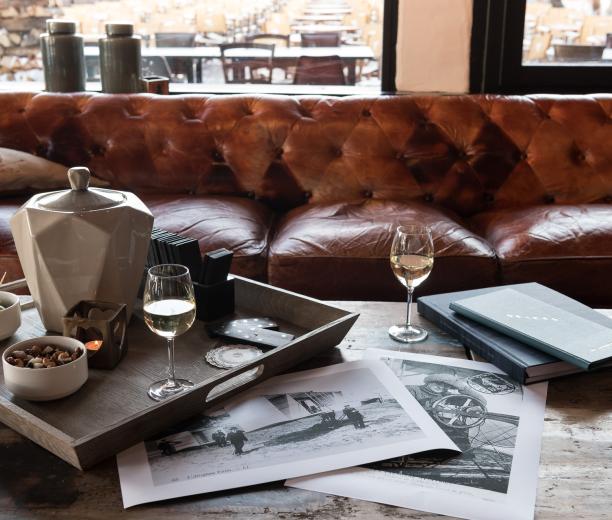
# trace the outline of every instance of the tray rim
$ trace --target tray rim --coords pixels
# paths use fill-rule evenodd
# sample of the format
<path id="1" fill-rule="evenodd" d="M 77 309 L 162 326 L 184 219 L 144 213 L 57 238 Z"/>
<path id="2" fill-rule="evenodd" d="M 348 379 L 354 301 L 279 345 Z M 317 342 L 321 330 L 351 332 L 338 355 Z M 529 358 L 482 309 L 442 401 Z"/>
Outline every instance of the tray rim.
<path id="1" fill-rule="evenodd" d="M 260 378 L 266 371 L 266 360 L 278 357 L 289 350 L 294 350 L 300 344 L 314 337 L 333 330 L 346 327 L 345 336 L 358 318 L 358 314 L 320 300 L 261 282 L 236 275 L 229 275 L 241 284 L 254 285 L 263 290 L 281 293 L 340 312 L 341 316 L 314 329 L 296 338 L 286 345 L 272 350 L 247 364 L 231 369 L 216 377 L 199 382 L 191 389 L 165 401 L 157 402 L 151 401 L 150 406 L 96 431 L 82 436 L 72 436 L 10 400 L 0 394 L 0 421 L 8 426 L 77 468 L 83 470 L 112 455 L 106 455 L 100 458 L 96 457 L 89 463 L 81 452 L 93 443 L 116 432 L 118 428 L 127 428 L 130 424 L 144 420 L 147 415 L 172 408 L 175 403 L 200 399 L 202 409 L 214 408 L 239 393 L 275 374 Z M 255 377 L 235 386 L 207 401 L 208 396 L 214 388 L 258 366 L 263 366 L 263 372 Z M 334 347 L 336 343 L 317 349 L 319 351 Z M 312 351 L 305 359 L 317 353 Z"/>

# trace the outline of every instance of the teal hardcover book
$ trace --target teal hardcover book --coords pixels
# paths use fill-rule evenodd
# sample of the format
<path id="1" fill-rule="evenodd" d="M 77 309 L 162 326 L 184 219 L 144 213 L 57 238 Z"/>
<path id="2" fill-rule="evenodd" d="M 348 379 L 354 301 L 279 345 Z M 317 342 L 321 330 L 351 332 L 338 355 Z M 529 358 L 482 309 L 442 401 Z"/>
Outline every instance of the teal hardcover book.
<path id="1" fill-rule="evenodd" d="M 485 325 L 534 347 L 575 365 L 585 370 L 589 370 L 612 360 L 612 329 L 512 289 L 501 289 L 483 295 L 454 301 L 449 305 L 452 310 L 477 322 Z"/>

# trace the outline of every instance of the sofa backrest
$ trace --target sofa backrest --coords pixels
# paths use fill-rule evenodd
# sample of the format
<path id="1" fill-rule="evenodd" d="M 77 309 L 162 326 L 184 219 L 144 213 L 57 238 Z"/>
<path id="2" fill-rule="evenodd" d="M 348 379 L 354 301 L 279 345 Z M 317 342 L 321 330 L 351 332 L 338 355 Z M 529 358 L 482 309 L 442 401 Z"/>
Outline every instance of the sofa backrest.
<path id="1" fill-rule="evenodd" d="M 0 93 L 0 146 L 30 152 L 68 166 L 85 165 L 116 187 L 136 191 L 239 195 L 255 197 L 283 210 L 303 204 L 368 197 L 401 200 L 420 200 L 440 204 L 466 216 L 488 209 L 549 203 L 570 204 L 609 201 L 612 196 L 612 96 L 403 96 L 347 97 L 220 96 L 188 95 L 184 96 Z"/>

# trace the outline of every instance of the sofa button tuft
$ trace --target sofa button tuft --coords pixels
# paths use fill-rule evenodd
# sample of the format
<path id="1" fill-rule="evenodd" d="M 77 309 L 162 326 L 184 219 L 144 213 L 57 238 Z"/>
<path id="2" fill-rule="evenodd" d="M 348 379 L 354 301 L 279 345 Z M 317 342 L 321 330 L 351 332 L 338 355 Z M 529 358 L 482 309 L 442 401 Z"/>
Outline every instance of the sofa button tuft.
<path id="1" fill-rule="evenodd" d="M 371 116 L 371 113 L 369 109 L 364 109 L 362 112 L 362 116 L 367 118 Z"/>
<path id="2" fill-rule="evenodd" d="M 312 198 L 312 192 L 310 191 L 305 191 L 303 195 L 304 199 L 305 200 L 307 201 Z"/>
<path id="3" fill-rule="evenodd" d="M 491 193 L 485 193 L 484 195 L 484 199 L 486 203 L 492 203 L 494 200 L 494 195 Z"/>
<path id="4" fill-rule="evenodd" d="M 551 194 L 546 194 L 544 197 L 544 199 L 545 203 L 550 204 L 554 204 L 555 202 L 555 196 Z"/>
<path id="5" fill-rule="evenodd" d="M 424 201 L 430 203 L 434 201 L 434 197 L 433 194 L 430 193 L 426 193 L 424 196 Z"/>
<path id="6" fill-rule="evenodd" d="M 212 155 L 213 161 L 218 162 L 223 162 L 224 160 L 223 156 L 219 150 L 215 149 L 214 151 L 213 149 Z"/>
<path id="7" fill-rule="evenodd" d="M 368 190 L 366 190 L 363 192 L 363 196 L 366 198 L 372 198 L 373 196 L 373 195 L 372 191 Z"/>
<path id="8" fill-rule="evenodd" d="M 280 148 L 276 150 L 276 159 L 282 159 L 284 152 L 285 151 L 281 148 Z"/>

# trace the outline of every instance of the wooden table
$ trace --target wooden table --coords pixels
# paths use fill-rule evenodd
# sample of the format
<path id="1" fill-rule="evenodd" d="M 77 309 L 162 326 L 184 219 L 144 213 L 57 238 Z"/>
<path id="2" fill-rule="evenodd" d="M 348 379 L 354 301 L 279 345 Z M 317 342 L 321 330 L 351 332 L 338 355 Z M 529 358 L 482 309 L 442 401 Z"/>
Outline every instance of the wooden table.
<path id="1" fill-rule="evenodd" d="M 376 58 L 370 46 L 358 45 L 347 45 L 337 47 L 308 47 L 294 46 L 288 47 L 276 46 L 274 50 L 273 65 L 281 67 L 294 66 L 300 56 L 327 56 L 336 55 L 341 58 L 348 71 L 347 78 L 348 84 L 354 85 L 356 81 L 356 60 L 372 59 Z M 181 58 L 190 59 L 198 63 L 203 59 L 221 58 L 221 52 L 219 46 L 209 46 L 205 47 L 145 47 L 141 49 L 142 57 L 155 56 L 162 56 L 168 58 Z M 252 58 L 267 57 L 266 50 L 254 48 L 240 48 L 229 51 L 225 55 L 237 58 Z M 85 47 L 84 52 L 88 68 L 94 66 L 99 63 L 99 47 Z"/>
<path id="2" fill-rule="evenodd" d="M 437 515 L 284 487 L 280 482 L 236 490 L 179 499 L 123 510 L 115 459 L 110 459 L 86 472 L 80 472 L 18 434 L 0 425 L 0 519 L 31 518 L 59 518 L 68 520 L 121 518 L 140 519 L 194 518 L 215 519 L 240 518 L 261 519 L 333 519 L 412 518 L 425 519 L 442 518 Z M 550 384 L 542 445 L 536 518 L 557 519 L 581 519 L 608 518 L 612 505 L 610 486 L 612 479 L 612 381 L 610 370 L 558 380 Z M 325 357 L 310 361 L 306 369 L 319 364 L 359 359 L 363 350 L 372 347 L 397 349 L 399 345 L 389 338 L 386 331 L 390 323 L 402 320 L 405 305 L 399 303 L 359 302 L 334 302 L 345 309 L 361 313 L 361 317 L 342 343 Z M 406 350 L 464 358 L 464 350 L 458 342 L 415 314 L 415 321 L 430 330 L 430 338 Z"/>

